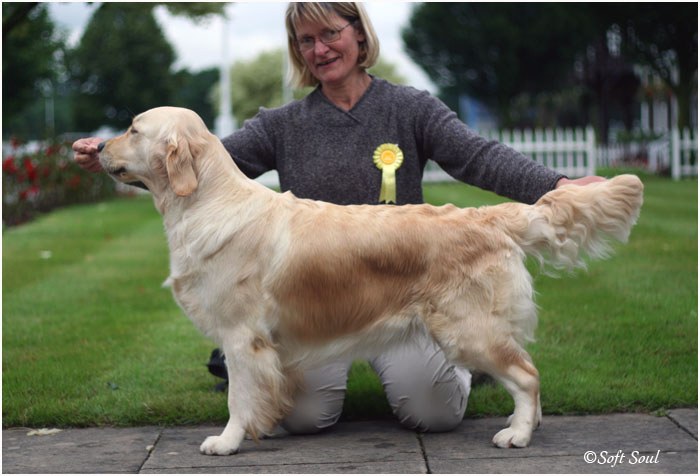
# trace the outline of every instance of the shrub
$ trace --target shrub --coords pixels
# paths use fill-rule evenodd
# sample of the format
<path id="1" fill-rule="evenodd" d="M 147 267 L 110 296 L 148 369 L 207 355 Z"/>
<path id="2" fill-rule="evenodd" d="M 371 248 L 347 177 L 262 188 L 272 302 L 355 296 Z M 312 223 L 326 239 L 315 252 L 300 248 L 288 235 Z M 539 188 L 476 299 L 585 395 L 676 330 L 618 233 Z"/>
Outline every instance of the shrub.
<path id="1" fill-rule="evenodd" d="M 17 225 L 32 219 L 40 213 L 45 213 L 55 208 L 72 204 L 97 201 L 115 195 L 115 182 L 105 174 L 95 174 L 84 171 L 73 160 L 73 153 L 70 142 L 54 140 L 23 145 L 14 140 L 10 143 L 9 152 L 3 156 L 2 167 L 2 213 L 3 227 Z"/>

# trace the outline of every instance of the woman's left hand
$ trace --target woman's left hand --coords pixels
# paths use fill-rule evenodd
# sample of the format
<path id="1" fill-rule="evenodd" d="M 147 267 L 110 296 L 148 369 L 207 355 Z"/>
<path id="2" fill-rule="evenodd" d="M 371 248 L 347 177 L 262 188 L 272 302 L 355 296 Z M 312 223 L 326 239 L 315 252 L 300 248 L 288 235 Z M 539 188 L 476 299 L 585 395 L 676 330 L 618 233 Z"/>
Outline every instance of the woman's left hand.
<path id="1" fill-rule="evenodd" d="M 555 189 L 560 187 L 564 185 L 570 185 L 568 184 L 577 185 L 587 185 L 591 183 L 600 182 L 606 181 L 607 179 L 603 177 L 597 176 L 588 176 L 572 180 L 565 178 L 560 179 L 556 184 Z"/>

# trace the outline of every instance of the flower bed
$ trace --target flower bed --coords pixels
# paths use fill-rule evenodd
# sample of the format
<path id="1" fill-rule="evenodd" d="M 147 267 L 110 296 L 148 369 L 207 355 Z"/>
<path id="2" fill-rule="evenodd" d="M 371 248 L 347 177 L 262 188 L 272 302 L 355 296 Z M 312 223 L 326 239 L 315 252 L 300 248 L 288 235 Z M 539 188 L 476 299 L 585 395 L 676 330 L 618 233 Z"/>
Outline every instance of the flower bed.
<path id="1" fill-rule="evenodd" d="M 76 203 L 92 202 L 115 195 L 115 182 L 105 174 L 95 174 L 84 171 L 73 160 L 73 153 L 70 143 L 56 140 L 23 145 L 13 140 L 4 154 L 2 162 L 2 213 L 3 227 L 17 225 L 33 219 L 37 214 L 47 212 L 55 208 Z"/>

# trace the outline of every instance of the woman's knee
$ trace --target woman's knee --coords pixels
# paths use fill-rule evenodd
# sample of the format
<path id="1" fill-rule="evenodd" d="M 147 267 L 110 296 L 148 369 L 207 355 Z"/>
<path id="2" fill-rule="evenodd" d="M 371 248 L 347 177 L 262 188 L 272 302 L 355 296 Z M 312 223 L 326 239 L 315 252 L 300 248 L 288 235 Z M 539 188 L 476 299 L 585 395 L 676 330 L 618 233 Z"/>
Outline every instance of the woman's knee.
<path id="1" fill-rule="evenodd" d="M 323 367 L 305 372 L 305 389 L 295 400 L 294 407 L 281 423 L 282 427 L 291 434 L 309 434 L 316 433 L 335 424 L 341 416 L 346 391 L 347 375 L 351 362 L 336 362 Z"/>
<path id="2" fill-rule="evenodd" d="M 468 371 L 450 364 L 438 346 L 428 338 L 409 343 L 404 346 L 388 352 L 370 362 L 381 379 L 388 400 L 395 415 L 403 426 L 423 432 L 433 432 L 450 431 L 460 424 L 464 415 L 470 390 L 471 376 Z"/>
<path id="3" fill-rule="evenodd" d="M 342 412 L 342 404 L 339 409 L 335 408 L 319 409 L 321 411 L 307 412 L 293 412 L 289 415 L 281 422 L 281 426 L 287 431 L 292 434 L 311 434 L 316 433 L 335 424 L 338 420 Z"/>
<path id="4" fill-rule="evenodd" d="M 392 405 L 402 425 L 423 432 L 442 432 L 454 430 L 462 421 L 466 410 L 470 390 L 471 374 L 467 370 L 456 367 L 452 367 L 442 375 L 446 378 L 425 389 L 423 394 L 417 393 L 415 397 L 410 394 L 404 396 L 396 406 Z"/>
<path id="5" fill-rule="evenodd" d="M 453 430 L 462 422 L 466 405 L 466 400 L 464 400 L 465 405 L 453 405 L 449 404 L 445 405 L 436 404 L 430 407 L 406 404 L 397 406 L 394 411 L 395 414 L 402 426 L 412 430 L 416 430 L 423 433 L 436 432 L 445 432 Z"/>

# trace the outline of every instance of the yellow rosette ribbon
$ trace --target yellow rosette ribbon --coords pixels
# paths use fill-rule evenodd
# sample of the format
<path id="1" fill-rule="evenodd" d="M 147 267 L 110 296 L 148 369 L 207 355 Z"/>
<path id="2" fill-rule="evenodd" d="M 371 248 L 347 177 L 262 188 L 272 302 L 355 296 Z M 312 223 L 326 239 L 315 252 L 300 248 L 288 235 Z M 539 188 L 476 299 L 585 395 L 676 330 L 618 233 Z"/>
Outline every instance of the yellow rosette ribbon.
<path id="1" fill-rule="evenodd" d="M 404 156 L 398 145 L 386 143 L 378 146 L 373 155 L 374 164 L 382 171 L 382 183 L 380 193 L 379 202 L 396 203 L 396 183 L 395 172 L 401 166 Z"/>

